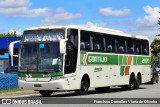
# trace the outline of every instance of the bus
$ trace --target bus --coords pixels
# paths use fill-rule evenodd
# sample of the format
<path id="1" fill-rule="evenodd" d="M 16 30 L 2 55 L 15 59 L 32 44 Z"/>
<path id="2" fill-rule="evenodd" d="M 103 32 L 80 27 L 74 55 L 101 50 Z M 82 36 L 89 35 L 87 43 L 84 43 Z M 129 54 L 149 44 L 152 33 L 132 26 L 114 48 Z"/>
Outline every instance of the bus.
<path id="1" fill-rule="evenodd" d="M 141 83 L 145 83 L 150 81 L 150 76 L 151 62 L 148 37 L 143 36 L 139 36 L 127 34 L 122 31 L 99 27 L 93 26 L 43 26 L 39 27 L 29 28 L 24 31 L 21 42 L 20 41 L 18 72 L 19 81 L 19 85 L 20 89 L 25 90 L 34 90 L 39 92 L 44 97 L 52 95 L 53 92 L 68 91 L 74 91 L 78 95 L 82 95 L 86 94 L 90 88 L 94 88 L 98 92 L 104 92 L 109 90 L 111 86 L 118 86 L 124 89 L 138 89 Z M 11 47 L 10 51 L 12 54 L 13 49 Z"/>

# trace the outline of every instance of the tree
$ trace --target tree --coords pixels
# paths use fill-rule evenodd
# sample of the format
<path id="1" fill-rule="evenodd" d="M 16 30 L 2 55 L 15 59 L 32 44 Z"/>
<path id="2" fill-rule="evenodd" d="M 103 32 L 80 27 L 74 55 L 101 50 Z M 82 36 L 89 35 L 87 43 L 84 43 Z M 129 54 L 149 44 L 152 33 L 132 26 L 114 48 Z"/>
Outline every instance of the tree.
<path id="1" fill-rule="evenodd" d="M 158 24 L 160 27 L 160 19 L 159 17 Z M 160 35 L 160 34 L 158 35 L 159 37 Z M 159 13 L 160 13 L 160 12 L 159 11 Z M 160 28 L 159 27 L 159 29 L 160 29 Z"/>
<path id="2" fill-rule="evenodd" d="M 160 51 L 160 38 L 154 38 L 154 39 L 151 44 L 151 53 L 156 56 Z"/>
<path id="3" fill-rule="evenodd" d="M 6 33 L 8 34 L 2 33 L 0 34 L 0 38 L 9 37 L 17 37 L 18 36 L 16 32 L 12 32 L 10 33 Z"/>
<path id="4" fill-rule="evenodd" d="M 152 63 L 151 61 L 152 65 L 156 65 L 156 64 L 158 60 L 157 54 L 160 52 L 160 38 L 155 38 L 152 42 L 150 46 L 151 46 L 151 50 L 150 48 L 152 54 L 151 55 Z"/>
<path id="5" fill-rule="evenodd" d="M 158 60 L 158 56 L 157 55 L 160 51 L 160 38 L 155 38 L 152 42 L 150 47 L 152 48 L 150 49 L 152 54 L 151 55 L 151 60 L 152 58 L 151 64 L 155 66 L 156 66 L 156 64 Z M 158 24 L 160 27 L 160 19 L 159 17 Z M 160 36 L 160 34 L 156 35 L 159 36 Z M 159 11 L 159 13 L 160 13 L 160 12 Z M 159 27 L 159 29 L 160 29 L 160 28 Z"/>

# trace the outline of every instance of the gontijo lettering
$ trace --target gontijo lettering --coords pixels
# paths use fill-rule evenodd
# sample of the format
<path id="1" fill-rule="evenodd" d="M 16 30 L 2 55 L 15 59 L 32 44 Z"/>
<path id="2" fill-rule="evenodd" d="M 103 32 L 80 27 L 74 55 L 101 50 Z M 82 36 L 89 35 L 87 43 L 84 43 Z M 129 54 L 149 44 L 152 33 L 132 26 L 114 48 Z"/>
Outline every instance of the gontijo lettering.
<path id="1" fill-rule="evenodd" d="M 88 58 L 88 62 L 107 62 L 107 57 L 103 56 L 89 56 Z"/>

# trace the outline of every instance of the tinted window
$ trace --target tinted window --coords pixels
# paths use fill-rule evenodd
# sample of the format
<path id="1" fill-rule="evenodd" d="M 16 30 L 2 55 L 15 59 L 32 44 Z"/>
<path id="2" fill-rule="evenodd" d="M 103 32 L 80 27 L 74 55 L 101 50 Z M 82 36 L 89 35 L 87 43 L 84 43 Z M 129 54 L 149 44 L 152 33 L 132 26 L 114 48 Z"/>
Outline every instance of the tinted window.
<path id="1" fill-rule="evenodd" d="M 143 55 L 149 55 L 149 44 L 147 40 L 141 40 L 142 42 L 142 51 Z"/>
<path id="2" fill-rule="evenodd" d="M 91 47 L 90 44 L 90 37 L 91 33 L 87 31 L 81 31 L 81 41 L 80 46 L 81 50 L 91 50 L 90 47 Z"/>
<path id="3" fill-rule="evenodd" d="M 134 44 L 133 39 L 129 38 L 126 39 L 127 45 L 127 53 L 130 54 L 134 54 L 135 49 L 134 48 Z"/>
<path id="4" fill-rule="evenodd" d="M 118 53 L 123 53 L 121 54 L 126 53 L 126 39 L 123 37 L 117 37 L 118 41 L 117 39 L 118 43 L 118 49 L 117 47 Z"/>
<path id="5" fill-rule="evenodd" d="M 92 35 L 93 39 L 92 37 L 93 48 L 93 51 L 96 51 L 100 52 L 104 51 L 104 46 L 103 35 L 102 37 L 103 34 L 94 33 L 93 37 Z"/>
<path id="6" fill-rule="evenodd" d="M 115 42 L 116 44 L 115 40 L 116 40 L 115 36 L 111 35 L 107 35 L 105 39 L 106 47 L 106 52 L 115 52 Z"/>
<path id="7" fill-rule="evenodd" d="M 137 39 L 136 39 L 134 43 L 135 47 L 135 54 L 141 54 L 142 53 L 141 49 L 142 51 L 141 46 L 141 41 Z"/>

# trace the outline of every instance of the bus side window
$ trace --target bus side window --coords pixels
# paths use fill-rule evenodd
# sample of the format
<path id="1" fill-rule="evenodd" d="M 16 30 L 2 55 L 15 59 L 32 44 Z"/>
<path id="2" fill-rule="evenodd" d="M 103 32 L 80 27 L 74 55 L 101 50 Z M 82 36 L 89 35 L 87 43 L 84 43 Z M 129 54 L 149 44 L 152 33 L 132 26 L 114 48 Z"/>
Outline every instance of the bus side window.
<path id="1" fill-rule="evenodd" d="M 120 53 L 124 53 L 124 47 L 123 46 L 119 46 L 119 51 Z"/>
<path id="2" fill-rule="evenodd" d="M 89 42 L 85 42 L 85 48 L 86 50 L 90 50 L 90 43 Z"/>
<path id="3" fill-rule="evenodd" d="M 94 51 L 100 51 L 100 44 L 95 43 L 94 46 Z"/>
<path id="4" fill-rule="evenodd" d="M 107 52 L 112 52 L 113 51 L 112 46 L 113 45 L 108 45 L 107 48 Z"/>
<path id="5" fill-rule="evenodd" d="M 149 55 L 149 44 L 147 40 L 141 40 L 142 42 L 142 51 L 143 55 Z"/>
<path id="6" fill-rule="evenodd" d="M 97 33 L 94 32 L 93 35 L 92 44 L 93 42 L 93 51 L 99 52 L 103 52 L 104 50 L 104 45 L 103 38 L 103 34 Z"/>
<path id="7" fill-rule="evenodd" d="M 85 42 L 81 42 L 80 44 L 81 50 L 85 50 Z"/>
<path id="8" fill-rule="evenodd" d="M 135 54 L 140 55 L 142 53 L 141 50 L 141 41 L 137 39 L 134 41 L 135 50 Z"/>
<path id="9" fill-rule="evenodd" d="M 128 54 L 134 54 L 135 52 L 133 41 L 133 39 L 131 38 L 127 38 L 127 42 L 126 40 L 127 44 L 127 50 Z"/>
<path id="10" fill-rule="evenodd" d="M 140 54 L 140 52 L 139 48 L 136 48 L 136 53 L 139 54 Z"/>
<path id="11" fill-rule="evenodd" d="M 81 51 L 90 51 L 90 32 L 86 31 L 81 31 L 81 40 L 80 47 Z"/>
<path id="12" fill-rule="evenodd" d="M 115 36 L 111 35 L 106 35 L 107 37 L 105 39 L 106 48 L 106 52 L 110 52 L 108 53 L 112 52 L 115 52 Z"/>
<path id="13" fill-rule="evenodd" d="M 126 53 L 126 43 L 125 38 L 122 37 L 118 38 L 120 37 L 117 38 L 118 42 L 118 53 L 124 53 L 122 54 Z"/>

